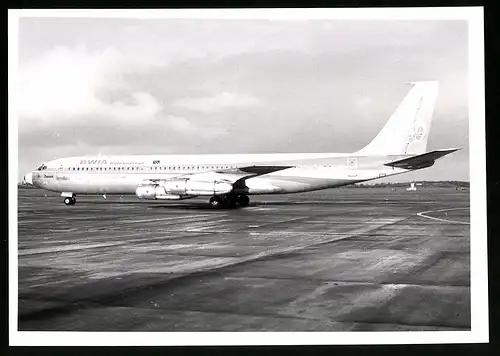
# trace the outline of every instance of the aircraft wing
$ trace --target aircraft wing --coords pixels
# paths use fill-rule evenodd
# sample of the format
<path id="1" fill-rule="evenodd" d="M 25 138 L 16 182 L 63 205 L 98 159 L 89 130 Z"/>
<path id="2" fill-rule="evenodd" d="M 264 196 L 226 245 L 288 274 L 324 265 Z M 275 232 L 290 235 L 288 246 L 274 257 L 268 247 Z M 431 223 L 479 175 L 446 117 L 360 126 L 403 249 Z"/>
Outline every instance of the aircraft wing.
<path id="1" fill-rule="evenodd" d="M 436 160 L 456 151 L 461 148 L 454 148 L 452 149 L 446 149 L 436 150 L 423 154 L 387 163 L 384 165 L 388 166 L 407 169 L 415 169 L 428 167 L 433 165 Z"/>
<path id="2" fill-rule="evenodd" d="M 266 174 L 294 167 L 292 166 L 268 166 L 254 165 L 252 166 L 248 166 L 222 170 L 217 170 L 214 172 L 221 174 L 235 174 L 250 175 L 254 176 Z"/>
<path id="3" fill-rule="evenodd" d="M 186 178 L 196 180 L 204 180 L 202 181 L 213 180 L 224 181 L 233 184 L 244 181 L 245 179 L 262 175 L 294 167 L 295 166 L 269 166 L 253 165 L 227 169 L 220 169 L 212 171 L 200 173 L 191 173 L 185 174 L 177 178 Z"/>

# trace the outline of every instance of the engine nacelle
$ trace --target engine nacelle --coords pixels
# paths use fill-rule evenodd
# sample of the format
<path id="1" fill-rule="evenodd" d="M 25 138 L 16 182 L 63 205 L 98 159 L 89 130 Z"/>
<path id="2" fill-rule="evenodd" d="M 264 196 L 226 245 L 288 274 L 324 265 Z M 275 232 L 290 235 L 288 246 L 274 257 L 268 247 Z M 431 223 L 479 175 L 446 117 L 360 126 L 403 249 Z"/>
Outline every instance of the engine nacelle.
<path id="1" fill-rule="evenodd" d="M 186 179 L 182 180 L 171 180 L 160 182 L 167 194 L 182 195 L 218 195 L 230 193 L 233 189 L 233 185 L 231 183 L 214 181 L 198 181 Z"/>
<path id="2" fill-rule="evenodd" d="M 155 184 L 145 184 L 143 185 L 139 185 L 136 190 L 136 196 L 141 199 L 149 199 L 154 200 L 159 199 L 174 200 L 178 200 L 182 198 L 180 195 L 167 194 L 162 186 Z"/>

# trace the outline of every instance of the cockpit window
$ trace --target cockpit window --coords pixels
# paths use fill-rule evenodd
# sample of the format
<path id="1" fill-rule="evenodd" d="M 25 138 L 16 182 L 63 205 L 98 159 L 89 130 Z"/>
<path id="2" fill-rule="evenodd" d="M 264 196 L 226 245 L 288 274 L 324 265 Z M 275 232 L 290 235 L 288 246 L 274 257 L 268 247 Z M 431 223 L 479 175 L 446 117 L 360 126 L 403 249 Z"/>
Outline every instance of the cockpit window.
<path id="1" fill-rule="evenodd" d="M 39 171 L 48 169 L 46 168 L 48 167 L 44 164 L 41 165 L 41 166 L 36 169 Z"/>

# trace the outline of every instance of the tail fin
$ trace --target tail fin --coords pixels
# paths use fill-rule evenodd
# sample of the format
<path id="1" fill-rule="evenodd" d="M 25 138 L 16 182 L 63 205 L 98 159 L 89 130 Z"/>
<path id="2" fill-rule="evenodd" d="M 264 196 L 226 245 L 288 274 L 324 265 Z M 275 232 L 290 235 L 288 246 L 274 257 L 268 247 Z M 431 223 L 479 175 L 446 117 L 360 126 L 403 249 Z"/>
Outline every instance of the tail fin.
<path id="1" fill-rule="evenodd" d="M 438 81 L 429 81 L 427 82 L 412 82 L 412 87 L 407 95 L 379 133 L 370 143 L 357 153 L 363 154 L 400 155 L 421 154 L 425 152 L 435 102 L 438 92 Z"/>

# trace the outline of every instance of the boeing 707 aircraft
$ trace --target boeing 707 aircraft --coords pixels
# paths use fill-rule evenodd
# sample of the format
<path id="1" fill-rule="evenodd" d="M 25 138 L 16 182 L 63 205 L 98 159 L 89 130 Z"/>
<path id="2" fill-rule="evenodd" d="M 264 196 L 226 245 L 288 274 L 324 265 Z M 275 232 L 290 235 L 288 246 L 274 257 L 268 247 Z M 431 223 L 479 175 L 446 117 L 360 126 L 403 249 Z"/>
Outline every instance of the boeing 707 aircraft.
<path id="1" fill-rule="evenodd" d="M 56 159 L 41 165 L 38 169 L 25 175 L 24 180 L 38 187 L 51 191 L 60 192 L 66 205 L 75 205 L 77 195 L 135 194 L 140 199 L 182 200 L 200 196 L 209 196 L 212 207 L 226 207 L 247 206 L 249 202 L 249 195 L 297 193 L 331 188 L 403 173 L 432 166 L 437 159 L 458 150 L 457 148 L 426 151 L 428 136 L 435 102 L 438 92 L 438 81 L 413 82 L 410 91 L 378 134 L 369 144 L 360 150 L 352 153 L 247 154 L 163 155 L 142 155 L 75 157 Z"/>

